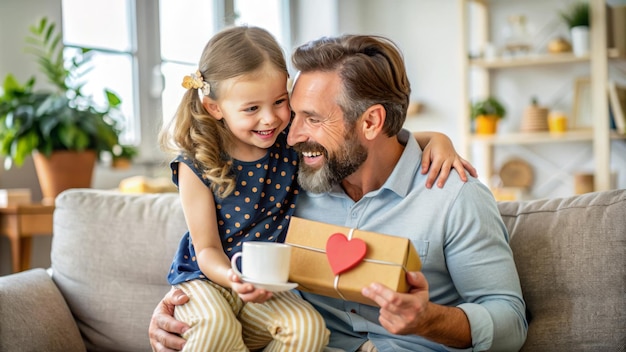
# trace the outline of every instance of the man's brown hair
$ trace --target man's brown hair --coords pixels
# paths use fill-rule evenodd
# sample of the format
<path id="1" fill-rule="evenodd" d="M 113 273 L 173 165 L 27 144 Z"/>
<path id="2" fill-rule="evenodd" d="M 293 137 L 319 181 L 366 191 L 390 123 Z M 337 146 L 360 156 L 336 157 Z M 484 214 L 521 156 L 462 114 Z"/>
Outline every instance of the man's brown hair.
<path id="1" fill-rule="evenodd" d="M 331 72 L 336 71 L 339 75 L 343 84 L 342 95 L 337 102 L 341 108 L 348 123 L 352 125 L 371 105 L 380 104 L 386 109 L 386 117 L 384 131 L 388 136 L 394 136 L 399 132 L 404 123 L 410 95 L 410 84 L 407 77 L 402 55 L 395 43 L 386 37 L 367 35 L 344 35 L 337 37 L 325 37 L 308 43 L 297 48 L 292 57 L 295 68 L 303 73 L 317 71 Z"/>

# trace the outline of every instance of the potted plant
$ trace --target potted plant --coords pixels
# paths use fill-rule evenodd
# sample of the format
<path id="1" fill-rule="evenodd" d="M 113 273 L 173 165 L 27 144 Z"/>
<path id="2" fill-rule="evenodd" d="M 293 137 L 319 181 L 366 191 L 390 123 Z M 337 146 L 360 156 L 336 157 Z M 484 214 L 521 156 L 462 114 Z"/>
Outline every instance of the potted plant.
<path id="1" fill-rule="evenodd" d="M 560 16 L 567 25 L 571 35 L 572 43 L 572 50 L 576 56 L 583 56 L 589 53 L 589 39 L 590 13 L 589 4 L 586 2 L 577 2 L 570 5 L 568 9 L 560 12 Z"/>
<path id="2" fill-rule="evenodd" d="M 491 97 L 474 102 L 471 106 L 471 117 L 475 122 L 475 132 L 478 134 L 494 134 L 496 131 L 498 121 L 506 115 L 506 110 L 502 103 L 497 98 L 490 96 Z"/>
<path id="3" fill-rule="evenodd" d="M 133 146 L 125 145 L 118 145 L 113 148 L 112 153 L 112 167 L 118 169 L 128 169 L 131 165 L 133 158 L 137 156 L 138 152 L 137 148 Z"/>
<path id="4" fill-rule="evenodd" d="M 51 202 L 64 188 L 91 187 L 91 178 L 96 161 L 103 152 L 112 152 L 113 148 L 119 145 L 120 130 L 116 124 L 115 114 L 121 114 L 119 109 L 121 101 L 118 96 L 106 89 L 106 106 L 98 106 L 91 97 L 82 93 L 81 74 L 85 72 L 90 56 L 89 49 L 83 49 L 68 60 L 64 59 L 61 33 L 57 30 L 55 22 L 50 22 L 44 17 L 38 24 L 29 28 L 31 34 L 26 38 L 27 52 L 35 56 L 40 70 L 47 78 L 53 88 L 51 91 L 35 90 L 35 77 L 31 78 L 24 84 L 19 83 L 12 74 L 6 76 L 0 98 L 0 155 L 5 156 L 5 168 L 22 165 L 28 156 L 32 155 L 45 202 Z M 60 171 L 60 175 L 70 176 L 68 180 L 60 180 L 58 184 L 54 184 L 57 176 L 45 174 L 56 170 Z"/>

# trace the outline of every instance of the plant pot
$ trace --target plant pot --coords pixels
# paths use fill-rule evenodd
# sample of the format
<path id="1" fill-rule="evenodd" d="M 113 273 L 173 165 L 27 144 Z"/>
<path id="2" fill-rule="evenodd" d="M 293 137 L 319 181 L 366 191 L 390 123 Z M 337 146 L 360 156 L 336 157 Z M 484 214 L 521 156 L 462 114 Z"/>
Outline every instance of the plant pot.
<path id="1" fill-rule="evenodd" d="M 584 56 L 588 54 L 590 46 L 589 33 L 589 27 L 585 26 L 577 26 L 572 28 L 571 29 L 572 45 L 572 49 L 575 56 Z"/>
<path id="2" fill-rule="evenodd" d="M 49 158 L 42 154 L 37 152 L 33 154 L 34 163 L 43 196 L 43 204 L 54 204 L 54 200 L 58 194 L 67 189 L 74 188 L 90 188 L 92 183 L 92 177 L 96 159 L 96 153 L 92 150 L 79 152 L 75 151 L 54 151 Z"/>
<path id="3" fill-rule="evenodd" d="M 112 158 L 112 165 L 111 163 L 112 168 L 120 170 L 130 169 L 132 162 L 130 159 L 122 157 Z"/>
<path id="4" fill-rule="evenodd" d="M 486 135 L 495 134 L 497 129 L 497 125 L 499 120 L 499 117 L 495 115 L 478 115 L 475 120 L 475 130 L 476 134 Z"/>

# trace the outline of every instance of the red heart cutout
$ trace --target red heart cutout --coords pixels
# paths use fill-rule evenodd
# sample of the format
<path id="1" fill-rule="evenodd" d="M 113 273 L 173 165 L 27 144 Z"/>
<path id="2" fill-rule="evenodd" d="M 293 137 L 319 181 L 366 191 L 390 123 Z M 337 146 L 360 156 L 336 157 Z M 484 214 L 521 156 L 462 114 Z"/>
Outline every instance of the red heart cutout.
<path id="1" fill-rule="evenodd" d="M 361 262 L 366 255 L 367 247 L 366 243 L 360 239 L 354 239 L 348 240 L 344 234 L 340 233 L 335 233 L 328 238 L 326 245 L 326 253 L 329 263 L 334 274 L 338 275 L 346 271 L 351 269 Z"/>

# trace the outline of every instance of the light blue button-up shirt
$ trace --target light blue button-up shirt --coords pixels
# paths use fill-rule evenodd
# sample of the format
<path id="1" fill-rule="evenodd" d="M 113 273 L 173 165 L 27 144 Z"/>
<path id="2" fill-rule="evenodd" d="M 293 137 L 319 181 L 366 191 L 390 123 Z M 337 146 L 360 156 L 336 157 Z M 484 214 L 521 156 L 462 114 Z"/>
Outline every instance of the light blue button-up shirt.
<path id="1" fill-rule="evenodd" d="M 301 193 L 295 215 L 303 218 L 370 231 L 409 238 L 417 249 L 422 263 L 422 271 L 429 283 L 430 298 L 433 303 L 461 308 L 469 318 L 474 351 L 491 350 L 518 350 L 525 340 L 527 329 L 525 306 L 516 269 L 508 242 L 508 235 L 491 192 L 481 183 L 472 177 L 466 184 L 452 171 L 444 187 L 427 189 L 425 185 L 427 175 L 422 175 L 420 169 L 422 152 L 416 142 L 407 131 L 402 131 L 400 139 L 406 146 L 401 158 L 390 176 L 381 188 L 367 194 L 356 203 L 337 185 L 330 193 L 323 194 Z M 371 340 L 380 352 L 395 351 L 453 351 L 458 350 L 438 344 L 416 335 L 392 335 L 378 323 L 379 308 L 303 292 L 303 296 L 322 313 L 331 332 L 330 347 L 354 351 L 367 340 Z"/>

